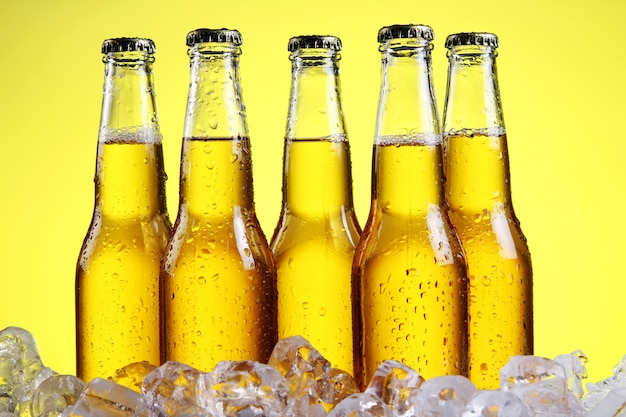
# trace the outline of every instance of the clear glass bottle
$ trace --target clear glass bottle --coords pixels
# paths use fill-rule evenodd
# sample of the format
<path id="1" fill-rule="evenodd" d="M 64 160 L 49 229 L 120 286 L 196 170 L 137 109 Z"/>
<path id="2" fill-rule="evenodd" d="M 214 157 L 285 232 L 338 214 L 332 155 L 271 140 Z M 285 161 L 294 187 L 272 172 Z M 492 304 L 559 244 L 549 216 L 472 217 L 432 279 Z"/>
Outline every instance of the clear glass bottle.
<path id="1" fill-rule="evenodd" d="M 479 389 L 494 389 L 499 387 L 499 371 L 512 355 L 530 355 L 533 351 L 532 269 L 529 249 L 513 209 L 511 195 L 508 150 L 495 61 L 499 38 L 489 33 L 457 33 L 449 36 L 446 41 L 449 61 L 447 90 L 443 121 L 445 149 L 446 193 L 452 221 L 458 232 L 464 248 L 468 264 L 469 298 L 469 377 Z"/>
<path id="2" fill-rule="evenodd" d="M 467 361 L 466 304 L 466 264 L 458 237 L 450 223 L 444 198 L 443 153 L 431 73 L 432 28 L 424 25 L 396 25 L 382 28 L 378 34 L 382 63 L 382 81 L 373 153 L 372 196 L 370 213 L 355 254 L 353 275 L 361 284 L 363 367 L 362 384 L 367 384 L 380 363 L 388 358 L 398 360 L 418 371 L 426 378 L 450 374 L 465 374 Z"/>
<path id="3" fill-rule="evenodd" d="M 180 173 L 180 197 L 178 214 L 162 265 L 161 282 L 163 305 L 163 360 L 175 360 L 209 372 L 219 360 L 248 360 L 267 361 L 277 340 L 276 321 L 276 270 L 268 243 L 258 221 L 254 207 L 251 149 L 239 77 L 239 63 L 241 36 L 237 30 L 217 29 L 198 29 L 187 34 L 187 43 L 190 60 L 190 85 L 182 146 Z"/>
<path id="4" fill-rule="evenodd" d="M 82 246 L 77 264 L 76 289 L 77 376 L 86 381 L 99 377 L 110 377 L 119 369 L 133 362 L 146 361 L 156 366 L 160 365 L 159 342 L 159 265 L 171 227 L 166 209 L 162 138 L 159 128 L 152 69 L 155 47 L 151 40 L 139 38 L 119 38 L 105 40 L 102 46 L 105 75 L 102 110 L 97 152 L 95 183 L 95 204 L 92 220 Z"/>
<path id="5" fill-rule="evenodd" d="M 284 147 L 283 194 L 281 214 L 271 242 L 271 246 L 277 267 L 279 339 L 301 334 L 336 367 L 352 373 L 354 369 L 353 311 L 356 307 L 351 280 L 351 268 L 355 247 L 359 240 L 360 229 L 353 206 L 350 150 L 341 102 L 339 70 L 341 43 L 339 38 L 332 36 L 300 36 L 289 39 L 288 47 L 292 68 L 291 92 Z"/>

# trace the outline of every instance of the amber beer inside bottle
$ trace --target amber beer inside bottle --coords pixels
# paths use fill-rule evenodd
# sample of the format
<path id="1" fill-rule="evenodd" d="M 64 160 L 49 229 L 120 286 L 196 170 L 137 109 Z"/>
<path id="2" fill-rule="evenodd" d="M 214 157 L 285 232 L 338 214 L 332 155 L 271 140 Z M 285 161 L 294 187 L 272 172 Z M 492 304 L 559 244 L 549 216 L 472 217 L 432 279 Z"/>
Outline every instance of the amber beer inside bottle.
<path id="1" fill-rule="evenodd" d="M 276 309 L 275 268 L 269 247 L 261 229 L 254 209 L 250 144 L 239 87 L 238 60 L 241 37 L 237 31 L 201 29 L 189 33 L 187 40 L 191 62 L 191 81 L 181 156 L 179 212 L 163 261 L 161 274 L 163 349 L 163 360 L 176 360 L 209 372 L 220 360 L 246 360 L 267 361 L 276 341 Z"/>
<path id="2" fill-rule="evenodd" d="M 512 355 L 532 355 L 533 349 L 532 271 L 530 254 L 526 241 L 514 212 L 511 197 L 508 149 L 496 75 L 495 62 L 497 39 L 494 34 L 452 34 L 445 43 L 449 50 L 449 76 L 444 118 L 444 132 L 446 152 L 446 198 L 449 202 L 451 219 L 459 234 L 468 263 L 469 297 L 469 354 L 470 378 L 479 389 L 496 389 L 499 385 L 499 372 Z"/>
<path id="3" fill-rule="evenodd" d="M 432 28 L 420 25 L 398 25 L 380 29 L 379 38 L 383 73 L 376 134 L 374 142 L 371 209 L 354 260 L 354 275 L 361 283 L 363 366 L 362 384 L 367 384 L 382 361 L 392 359 L 400 361 L 416 370 L 426 377 L 466 373 L 467 351 L 466 312 L 466 279 L 465 262 L 458 237 L 450 224 L 443 194 L 443 167 L 442 142 L 430 79 L 430 42 L 433 38 Z"/>
<path id="4" fill-rule="evenodd" d="M 249 147 L 248 138 L 183 138 L 183 154 L 182 165 L 185 169 L 181 182 L 183 192 L 189 195 L 175 233 L 169 244 L 164 266 L 166 276 L 163 296 L 166 306 L 165 327 L 167 360 L 176 360 L 209 370 L 221 360 L 267 359 L 276 341 L 275 335 L 265 329 L 271 329 L 275 305 L 273 262 L 263 251 L 263 243 L 257 231 L 258 225 L 249 206 L 240 202 L 250 200 L 252 191 L 249 187 L 250 161 L 246 153 Z"/>
<path id="5" fill-rule="evenodd" d="M 158 286 L 159 266 L 170 227 L 165 205 L 165 178 L 161 140 L 152 94 L 150 63 L 154 45 L 148 40 L 124 38 L 104 41 L 103 48 L 107 70 L 101 127 L 98 144 L 95 183 L 96 198 L 93 218 L 82 247 L 77 265 L 76 288 L 77 375 L 86 382 L 96 377 L 110 377 L 117 370 L 133 362 L 147 361 L 154 365 L 160 364 L 159 345 L 159 291 Z M 133 110 L 119 112 L 118 100 Z"/>

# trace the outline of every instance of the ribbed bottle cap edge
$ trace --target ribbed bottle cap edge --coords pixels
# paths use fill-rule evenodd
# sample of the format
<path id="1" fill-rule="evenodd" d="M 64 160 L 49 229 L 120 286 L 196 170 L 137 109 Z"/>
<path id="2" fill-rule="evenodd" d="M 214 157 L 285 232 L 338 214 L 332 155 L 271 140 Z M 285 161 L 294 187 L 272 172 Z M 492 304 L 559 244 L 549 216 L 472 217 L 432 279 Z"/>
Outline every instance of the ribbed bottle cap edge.
<path id="1" fill-rule="evenodd" d="M 497 35 L 487 32 L 463 32 L 461 33 L 451 34 L 446 38 L 445 47 L 449 49 L 456 46 L 469 46 L 473 45 L 480 46 L 487 46 L 495 48 L 499 47 L 499 41 Z"/>
<path id="2" fill-rule="evenodd" d="M 200 43 L 212 42 L 223 43 L 232 43 L 237 46 L 240 46 L 243 42 L 241 34 L 238 30 L 222 28 L 220 29 L 215 29 L 201 28 L 189 32 L 186 37 L 186 45 L 190 47 Z"/>
<path id="3" fill-rule="evenodd" d="M 341 51 L 342 45 L 340 38 L 330 35 L 301 35 L 289 39 L 288 46 L 288 51 L 292 52 L 299 49 L 310 49 L 317 48 L 328 49 L 336 51 Z"/>
<path id="4" fill-rule="evenodd" d="M 156 52 L 156 48 L 155 44 L 151 39 L 136 37 L 121 37 L 119 38 L 112 38 L 104 40 L 101 49 L 103 54 L 118 52 L 129 52 L 133 51 L 144 52 L 152 54 Z"/>
<path id="5" fill-rule="evenodd" d="M 429 41 L 434 40 L 434 32 L 431 26 L 419 24 L 410 24 L 402 25 L 398 24 L 383 27 L 379 30 L 377 38 L 379 43 L 382 43 L 394 39 L 401 39 L 420 38 Z"/>

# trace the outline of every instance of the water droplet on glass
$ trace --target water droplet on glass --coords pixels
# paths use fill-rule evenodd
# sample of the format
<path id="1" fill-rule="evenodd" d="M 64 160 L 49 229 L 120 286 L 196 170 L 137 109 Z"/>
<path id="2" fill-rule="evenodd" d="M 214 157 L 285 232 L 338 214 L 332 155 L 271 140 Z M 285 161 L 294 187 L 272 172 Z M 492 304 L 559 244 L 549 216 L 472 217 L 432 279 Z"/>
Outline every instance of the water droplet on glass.
<path id="1" fill-rule="evenodd" d="M 406 275 L 409 276 L 415 276 L 419 273 L 418 272 L 416 268 L 410 268 L 406 270 Z"/>
<path id="2" fill-rule="evenodd" d="M 482 363 L 480 366 L 480 371 L 482 375 L 486 375 L 488 372 L 488 364 L 486 363 Z"/>

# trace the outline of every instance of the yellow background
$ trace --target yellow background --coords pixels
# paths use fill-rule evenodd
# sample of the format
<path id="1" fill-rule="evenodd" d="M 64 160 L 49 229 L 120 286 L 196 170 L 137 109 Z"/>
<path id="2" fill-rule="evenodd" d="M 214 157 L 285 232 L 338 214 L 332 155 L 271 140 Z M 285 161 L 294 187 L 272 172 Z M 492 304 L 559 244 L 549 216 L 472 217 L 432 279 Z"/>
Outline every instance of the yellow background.
<path id="1" fill-rule="evenodd" d="M 151 37 L 156 43 L 155 81 L 166 161 L 169 213 L 173 222 L 177 212 L 178 168 L 189 77 L 185 40 L 188 31 L 202 27 L 239 29 L 244 38 L 241 74 L 252 144 L 258 216 L 269 239 L 278 218 L 281 198 L 282 149 L 290 78 L 287 44 L 289 37 L 302 34 L 332 34 L 341 37 L 344 47 L 341 71 L 343 101 L 352 148 L 355 204 L 362 225 L 369 207 L 371 146 L 378 98 L 380 61 L 375 34 L 381 26 L 399 23 L 431 24 L 436 35 L 433 59 L 435 89 L 441 115 L 445 89 L 447 63 L 443 44 L 447 34 L 463 31 L 492 31 L 500 37 L 498 68 L 510 153 L 514 205 L 531 248 L 535 274 L 535 354 L 551 357 L 581 349 L 588 355 L 589 382 L 605 378 L 626 352 L 626 336 L 623 323 L 626 292 L 626 230 L 624 188 L 626 177 L 626 136 L 624 131 L 626 80 L 626 60 L 622 45 L 626 37 L 626 0 L 436 1 L 342 1 L 290 2 L 285 0 L 193 1 L 16 1 L 0 0 L 0 329 L 12 325 L 24 327 L 36 336 L 44 362 L 59 373 L 74 373 L 74 271 L 78 252 L 90 220 L 93 206 L 93 180 L 103 78 L 100 45 L 105 38 L 125 36 Z"/>

